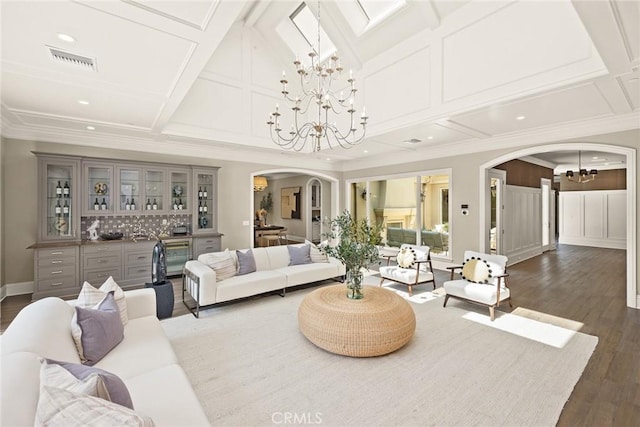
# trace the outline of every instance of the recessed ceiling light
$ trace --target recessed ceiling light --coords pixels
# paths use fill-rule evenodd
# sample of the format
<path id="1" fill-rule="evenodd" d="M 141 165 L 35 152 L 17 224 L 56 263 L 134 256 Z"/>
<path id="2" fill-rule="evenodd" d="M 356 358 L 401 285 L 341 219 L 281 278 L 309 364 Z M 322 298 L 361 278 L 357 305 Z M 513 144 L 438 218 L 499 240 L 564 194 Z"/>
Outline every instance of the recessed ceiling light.
<path id="1" fill-rule="evenodd" d="M 89 101 L 83 100 L 78 100 L 77 102 L 82 105 L 89 105 Z"/>
<path id="2" fill-rule="evenodd" d="M 93 126 L 86 126 L 86 129 L 91 130 L 95 130 L 95 127 Z"/>
<path id="3" fill-rule="evenodd" d="M 369 153 L 369 151 L 367 150 L 362 151 L 366 154 L 367 153 Z"/>
<path id="4" fill-rule="evenodd" d="M 427 139 L 429 140 L 433 140 L 433 136 L 428 136 Z"/>
<path id="5" fill-rule="evenodd" d="M 518 116 L 517 115 L 516 120 L 524 120 L 526 117 L 522 115 Z"/>
<path id="6" fill-rule="evenodd" d="M 326 161 L 331 161 L 331 158 L 326 158 Z"/>
<path id="7" fill-rule="evenodd" d="M 594 156 L 593 155 L 592 160 L 597 160 L 600 158 L 598 156 Z"/>
<path id="8" fill-rule="evenodd" d="M 63 33 L 58 33 L 57 35 L 59 39 L 64 41 L 67 42 L 72 43 L 76 41 L 76 39 L 70 35 Z"/>

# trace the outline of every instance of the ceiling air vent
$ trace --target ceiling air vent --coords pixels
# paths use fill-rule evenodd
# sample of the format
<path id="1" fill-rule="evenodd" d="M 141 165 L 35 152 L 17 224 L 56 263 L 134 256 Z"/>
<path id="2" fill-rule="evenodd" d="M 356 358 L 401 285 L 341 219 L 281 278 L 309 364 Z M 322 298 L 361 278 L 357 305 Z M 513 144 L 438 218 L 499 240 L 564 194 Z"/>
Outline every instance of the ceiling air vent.
<path id="1" fill-rule="evenodd" d="M 96 71 L 96 62 L 95 58 L 88 57 L 64 51 L 60 49 L 48 46 L 51 57 L 54 61 L 70 65 L 87 70 Z"/>

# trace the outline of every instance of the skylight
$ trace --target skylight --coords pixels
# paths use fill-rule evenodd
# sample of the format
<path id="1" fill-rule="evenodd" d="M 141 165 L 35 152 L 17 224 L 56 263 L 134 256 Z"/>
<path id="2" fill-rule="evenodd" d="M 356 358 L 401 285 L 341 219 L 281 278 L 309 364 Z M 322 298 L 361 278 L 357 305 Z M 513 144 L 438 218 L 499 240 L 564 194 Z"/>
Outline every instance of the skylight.
<path id="1" fill-rule="evenodd" d="M 356 0 L 356 1 L 366 16 L 369 22 L 378 20 L 393 10 L 397 9 L 397 8 L 406 2 L 403 0 Z"/>
<path id="2" fill-rule="evenodd" d="M 320 24 L 320 44 L 322 52 L 318 52 L 318 19 L 304 2 L 289 16 L 292 22 L 309 45 L 315 52 L 319 54 L 320 58 L 324 58 L 336 51 L 335 46 Z"/>

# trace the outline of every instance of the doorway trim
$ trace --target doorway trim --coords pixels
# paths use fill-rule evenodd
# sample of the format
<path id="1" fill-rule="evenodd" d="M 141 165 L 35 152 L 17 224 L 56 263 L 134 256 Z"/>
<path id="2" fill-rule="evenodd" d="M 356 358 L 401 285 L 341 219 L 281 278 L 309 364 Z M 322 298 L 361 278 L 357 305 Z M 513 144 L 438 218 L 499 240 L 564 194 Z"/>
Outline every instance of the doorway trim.
<path id="1" fill-rule="evenodd" d="M 255 210 L 254 202 L 253 181 L 254 176 L 269 174 L 281 173 L 305 175 L 312 177 L 316 177 L 323 180 L 330 182 L 331 186 L 331 204 L 330 211 L 331 217 L 336 217 L 339 211 L 339 179 L 333 176 L 329 175 L 313 170 L 306 169 L 284 168 L 265 169 L 256 171 L 250 173 L 248 185 L 251 190 L 249 196 L 250 217 L 253 218 Z M 253 227 L 249 227 L 248 231 L 249 241 L 253 243 L 254 237 L 254 231 Z"/>
<path id="2" fill-rule="evenodd" d="M 627 233 L 626 252 L 627 306 L 631 308 L 640 308 L 640 298 L 637 287 L 637 207 L 636 203 L 637 193 L 636 149 L 627 147 L 597 143 L 579 142 L 568 142 L 528 147 L 507 153 L 481 164 L 479 170 L 479 185 L 480 203 L 484 205 L 479 209 L 479 248 L 480 252 L 486 252 L 485 230 L 486 224 L 486 205 L 489 176 L 489 170 L 495 166 L 507 161 L 534 154 L 549 152 L 572 150 L 588 150 L 610 152 L 626 156 L 627 203 L 627 221 L 626 225 Z"/>
<path id="3" fill-rule="evenodd" d="M 492 168 L 488 170 L 488 184 L 490 189 L 491 183 L 491 179 L 495 179 L 499 180 L 499 185 L 496 189 L 497 194 L 496 201 L 496 254 L 504 254 L 504 246 L 503 235 L 504 226 L 503 221 L 504 199 L 506 191 L 506 179 L 507 175 L 506 171 Z M 484 236 L 485 242 L 485 248 L 487 248 L 487 242 L 489 242 L 488 253 L 490 252 L 490 248 L 491 200 L 491 193 L 487 191 L 485 203 L 486 203 L 487 214 L 485 226 L 486 227 Z"/>

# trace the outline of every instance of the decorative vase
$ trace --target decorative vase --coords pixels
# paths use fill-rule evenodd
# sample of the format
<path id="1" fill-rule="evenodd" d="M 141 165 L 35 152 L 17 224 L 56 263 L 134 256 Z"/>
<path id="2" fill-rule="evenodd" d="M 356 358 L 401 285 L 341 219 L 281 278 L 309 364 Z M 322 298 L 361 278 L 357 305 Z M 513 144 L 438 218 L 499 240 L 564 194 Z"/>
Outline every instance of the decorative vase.
<path id="1" fill-rule="evenodd" d="M 155 285 L 163 284 L 166 280 L 166 273 L 167 269 L 166 262 L 166 248 L 164 242 L 160 240 L 158 240 L 153 249 L 152 258 L 152 284 Z"/>
<path id="2" fill-rule="evenodd" d="M 363 274 L 360 269 L 351 269 L 346 271 L 347 293 L 347 297 L 350 299 L 361 299 L 365 296 L 362 292 L 362 286 Z"/>

